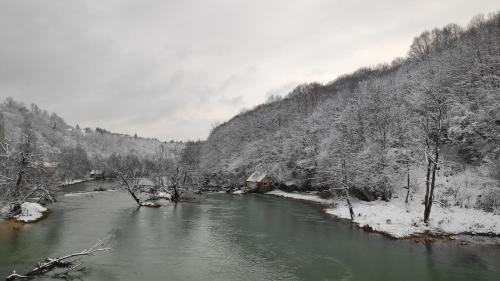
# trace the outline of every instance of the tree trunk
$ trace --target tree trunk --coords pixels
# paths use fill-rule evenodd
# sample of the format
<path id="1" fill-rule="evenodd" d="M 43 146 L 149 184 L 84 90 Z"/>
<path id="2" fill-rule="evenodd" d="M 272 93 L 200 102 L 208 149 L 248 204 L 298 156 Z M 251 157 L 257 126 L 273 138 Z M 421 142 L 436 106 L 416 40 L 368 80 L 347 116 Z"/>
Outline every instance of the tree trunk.
<path id="1" fill-rule="evenodd" d="M 118 173 L 120 177 L 121 178 L 123 183 L 126 185 L 126 189 L 132 197 L 136 203 L 140 206 L 142 206 L 142 204 L 139 199 L 133 191 L 128 181 L 122 173 Z"/>
<path id="2" fill-rule="evenodd" d="M 406 196 L 405 203 L 409 203 L 408 202 L 410 191 L 410 176 L 409 165 L 407 165 L 407 192 Z"/>
<path id="3" fill-rule="evenodd" d="M 433 201 L 433 195 L 435 187 L 436 172 L 438 168 L 439 152 L 439 139 L 436 139 L 435 144 L 436 144 L 434 154 L 434 162 L 432 168 L 432 174 L 431 178 L 430 189 L 427 200 L 426 201 L 424 213 L 424 223 L 428 223 Z"/>
<path id="4" fill-rule="evenodd" d="M 178 187 L 177 189 L 179 174 L 179 169 L 177 166 L 176 173 L 174 181 L 173 190 L 174 188 L 174 193 L 171 200 L 173 202 L 177 202 L 179 198 Z"/>
<path id="5" fill-rule="evenodd" d="M 127 188 L 127 190 L 131 196 L 132 196 L 136 203 L 140 206 L 142 206 L 142 204 L 138 198 L 133 191 L 129 188 Z"/>
<path id="6" fill-rule="evenodd" d="M 354 213 L 351 202 L 350 202 L 348 190 L 347 188 L 345 189 L 346 197 L 349 209 L 351 220 L 352 222 L 354 219 Z"/>
<path id="7" fill-rule="evenodd" d="M 428 157 L 427 155 L 427 162 L 426 179 L 426 191 L 424 199 L 424 206 L 427 206 L 430 189 L 430 178 L 432 162 L 429 155 Z"/>
<path id="8" fill-rule="evenodd" d="M 346 197 L 346 199 L 348 206 L 350 214 L 351 220 L 352 222 L 354 219 L 354 214 L 351 202 L 350 202 L 348 189 L 347 180 L 346 162 L 344 158 L 343 160 L 343 165 L 344 183 L 344 190 Z"/>
<path id="9" fill-rule="evenodd" d="M 14 193 L 15 198 L 19 197 L 22 180 L 25 172 L 25 168 L 26 168 L 28 164 L 28 160 L 25 155 L 24 152 L 21 152 L 21 166 L 17 175 L 16 184 L 15 188 Z"/>
<path id="10" fill-rule="evenodd" d="M 178 194 L 177 184 L 174 184 L 173 187 L 174 191 L 174 195 L 173 193 L 171 201 L 173 202 L 177 202 L 179 198 L 179 192 Z"/>

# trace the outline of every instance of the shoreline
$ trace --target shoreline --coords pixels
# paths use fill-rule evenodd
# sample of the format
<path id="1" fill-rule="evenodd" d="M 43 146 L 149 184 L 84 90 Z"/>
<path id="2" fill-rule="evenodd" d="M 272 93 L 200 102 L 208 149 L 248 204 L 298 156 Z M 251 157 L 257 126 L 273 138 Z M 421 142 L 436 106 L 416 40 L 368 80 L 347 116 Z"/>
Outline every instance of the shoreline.
<path id="1" fill-rule="evenodd" d="M 87 182 L 92 181 L 97 179 L 91 178 L 86 178 L 84 179 L 80 179 L 72 180 L 71 182 L 67 182 L 63 181 L 59 184 L 57 186 L 59 187 L 70 186 L 75 184 Z"/>
<path id="2" fill-rule="evenodd" d="M 43 205 L 29 201 L 25 201 L 23 204 L 27 203 L 28 204 L 35 204 L 40 206 L 36 208 L 42 208 L 45 210 L 36 212 L 33 210 L 28 211 L 34 213 L 27 216 L 22 215 L 18 215 L 18 217 L 6 218 L 0 218 L 0 222 L 3 223 L 26 224 L 33 224 L 38 222 L 47 218 L 51 211 L 46 205 Z M 85 179 L 81 179 L 73 180 L 70 182 L 61 182 L 56 184 L 57 188 L 62 188 L 80 183 L 88 182 L 96 179 L 90 178 Z M 65 197 L 69 193 L 64 193 L 63 196 Z M 4 206 L 0 206 L 0 209 L 6 207 Z M 96 192 L 101 192 L 99 191 L 93 191 Z M 84 193 L 89 193 L 87 192 L 81 192 Z M 57 191 L 61 192 L 62 190 Z"/>
<path id="3" fill-rule="evenodd" d="M 436 227 L 422 226 L 416 227 L 411 231 L 397 230 L 397 225 L 391 229 L 390 219 L 387 225 L 380 225 L 375 220 L 371 223 L 361 219 L 357 221 L 356 218 L 361 218 L 363 215 L 354 210 L 357 215 L 354 221 L 345 216 L 348 212 L 347 206 L 344 206 L 343 202 L 337 199 L 323 199 L 315 194 L 309 193 L 291 193 L 280 190 L 274 190 L 265 194 L 269 195 L 284 198 L 302 201 L 319 205 L 322 212 L 331 217 L 338 220 L 353 223 L 358 228 L 369 233 L 376 233 L 392 240 L 409 240 L 417 243 L 428 244 L 436 242 L 450 242 L 454 241 L 460 243 L 461 245 L 476 244 L 500 245 L 500 232 L 483 232 L 471 231 L 449 232 L 443 230 Z M 500 223 L 500 216 L 492 214 L 492 216 L 496 216 Z M 345 214 L 338 209 L 345 208 Z M 354 205 L 358 204 L 363 204 L 355 200 Z M 401 226 L 411 228 L 414 226 L 408 225 Z M 373 205 L 378 203 L 366 202 Z M 372 214 L 375 218 L 378 214 Z"/>

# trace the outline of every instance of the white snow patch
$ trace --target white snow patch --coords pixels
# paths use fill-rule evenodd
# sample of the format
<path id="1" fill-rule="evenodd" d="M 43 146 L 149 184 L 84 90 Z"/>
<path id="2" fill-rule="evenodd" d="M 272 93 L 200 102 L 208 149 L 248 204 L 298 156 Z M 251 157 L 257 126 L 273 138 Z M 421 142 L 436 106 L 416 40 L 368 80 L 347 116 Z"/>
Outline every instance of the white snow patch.
<path id="1" fill-rule="evenodd" d="M 244 191 L 242 190 L 239 190 L 235 191 L 231 194 L 235 194 L 239 195 L 244 194 Z"/>
<path id="2" fill-rule="evenodd" d="M 15 217 L 16 220 L 26 222 L 30 222 L 35 221 L 39 219 L 44 215 L 42 214 L 48 210 L 44 207 L 37 203 L 25 202 L 21 204 L 21 214 Z"/>
<path id="3" fill-rule="evenodd" d="M 77 179 L 73 180 L 65 180 L 63 184 L 62 184 L 63 186 L 76 184 L 79 183 L 84 182 L 89 180 L 86 179 Z"/>
<path id="4" fill-rule="evenodd" d="M 153 202 L 148 201 L 146 202 L 141 203 L 142 206 L 149 207 L 154 207 L 161 206 L 157 203 L 155 203 Z"/>
<path id="5" fill-rule="evenodd" d="M 95 194 L 106 192 L 112 192 L 116 190 L 104 190 L 102 191 L 96 191 L 80 192 L 76 192 L 68 193 L 64 194 L 64 197 L 82 197 L 90 195 Z"/>
<path id="6" fill-rule="evenodd" d="M 170 200 L 171 196 L 171 194 L 167 192 L 159 192 L 157 195 L 158 198 L 165 198 Z"/>
<path id="7" fill-rule="evenodd" d="M 250 175 L 247 179 L 246 181 L 253 182 L 261 182 L 267 175 L 268 174 L 262 171 L 256 171 Z"/>
<path id="8" fill-rule="evenodd" d="M 283 197 L 291 198 L 296 199 L 310 201 L 319 203 L 324 204 L 329 204 L 333 203 L 333 200 L 329 199 L 323 199 L 318 196 L 318 195 L 310 193 L 291 193 L 280 190 L 272 190 L 272 191 L 265 193 L 268 194 Z"/>
<path id="9" fill-rule="evenodd" d="M 407 204 L 402 200 L 394 199 L 390 202 L 380 201 L 367 202 L 359 201 L 352 202 L 355 217 L 354 221 L 361 226 L 370 226 L 373 230 L 387 233 L 396 238 L 402 238 L 427 231 L 435 233 L 457 234 L 466 232 L 475 233 L 485 233 L 500 234 L 500 216 L 492 213 L 488 213 L 477 209 L 454 207 L 444 208 L 437 204 L 433 204 L 428 226 L 423 221 L 424 206 L 419 202 L 411 201 Z M 350 219 L 349 211 L 346 202 L 339 202 L 336 206 L 325 211 L 340 218 Z"/>

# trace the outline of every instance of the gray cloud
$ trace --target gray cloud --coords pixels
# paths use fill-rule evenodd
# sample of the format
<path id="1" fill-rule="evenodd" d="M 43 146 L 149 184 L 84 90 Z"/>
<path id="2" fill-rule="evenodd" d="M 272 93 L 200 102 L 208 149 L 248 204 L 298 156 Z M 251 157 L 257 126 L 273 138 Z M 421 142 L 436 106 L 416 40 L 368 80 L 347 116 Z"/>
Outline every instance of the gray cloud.
<path id="1" fill-rule="evenodd" d="M 350 72 L 361 66 L 390 61 L 393 57 L 405 55 L 412 38 L 423 30 L 453 22 L 466 24 L 473 15 L 498 10 L 497 1 L 385 1 L 339 1 L 329 0 L 307 1 L 274 1 L 266 0 L 244 1 L 223 0 L 209 1 L 125 1 L 121 0 L 99 1 L 69 1 L 55 0 L 37 1 L 3 0 L 0 5 L 0 98 L 11 96 L 27 103 L 34 102 L 63 116 L 68 122 L 85 126 L 99 126 L 115 131 L 165 139 L 197 139 L 206 137 L 212 124 L 228 119 L 244 107 L 249 108 L 265 100 L 271 94 L 284 94 L 300 82 L 320 81 L 326 82 L 345 72 Z"/>

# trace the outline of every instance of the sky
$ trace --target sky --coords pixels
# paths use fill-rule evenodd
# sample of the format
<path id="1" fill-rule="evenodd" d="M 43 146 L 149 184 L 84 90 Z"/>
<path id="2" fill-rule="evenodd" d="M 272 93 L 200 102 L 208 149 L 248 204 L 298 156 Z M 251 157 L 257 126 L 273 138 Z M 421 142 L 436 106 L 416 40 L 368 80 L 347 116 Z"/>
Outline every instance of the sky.
<path id="1" fill-rule="evenodd" d="M 60 0 L 30 1 L 26 0 L 0 0 L 0 100 L 11 97 L 28 105 L 34 103 L 64 118 L 69 124 L 84 127 L 101 127 L 112 131 L 168 140 L 205 139 L 214 125 L 229 119 L 243 110 L 264 102 L 271 95 L 285 95 L 299 84 L 316 81 L 326 83 L 345 73 L 354 72 L 357 68 L 391 61 L 396 57 L 404 57 L 414 37 L 423 31 L 453 23 L 466 25 L 474 15 L 498 11 L 500 7 L 498 0 L 393 1 L 291 0 L 253 0 L 249 1 L 225 0 L 157 0 L 126 1 L 121 0 L 76 1 Z"/>

